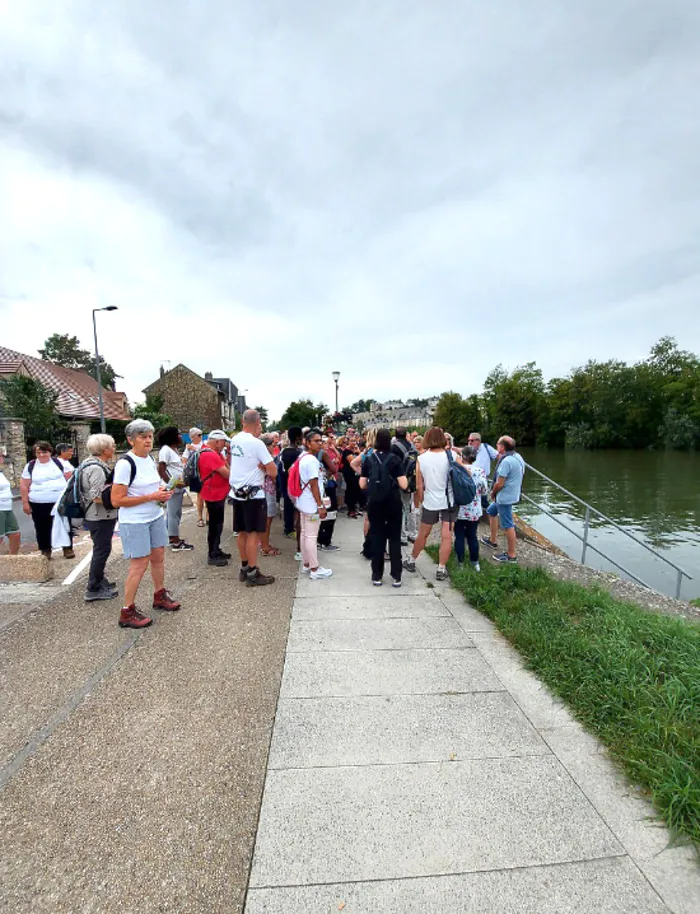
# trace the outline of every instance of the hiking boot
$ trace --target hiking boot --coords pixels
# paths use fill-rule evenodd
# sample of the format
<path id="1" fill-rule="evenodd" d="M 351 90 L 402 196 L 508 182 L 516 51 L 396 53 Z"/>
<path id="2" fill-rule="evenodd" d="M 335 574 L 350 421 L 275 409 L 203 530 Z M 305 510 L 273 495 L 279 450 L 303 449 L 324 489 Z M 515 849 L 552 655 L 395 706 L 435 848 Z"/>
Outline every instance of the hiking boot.
<path id="1" fill-rule="evenodd" d="M 183 540 L 179 540 L 179 541 L 171 544 L 172 551 L 190 551 L 194 549 L 194 545 L 190 544 Z"/>
<path id="2" fill-rule="evenodd" d="M 486 546 L 492 549 L 498 548 L 498 542 L 493 542 L 487 537 L 481 537 L 481 543 Z"/>
<path id="3" fill-rule="evenodd" d="M 84 598 L 85 602 L 89 602 L 114 599 L 117 595 L 117 591 L 112 588 L 105 586 L 92 591 L 90 590 L 86 590 Z"/>
<path id="4" fill-rule="evenodd" d="M 241 567 L 239 571 L 239 581 L 244 583 L 247 579 L 248 569 L 248 565 Z"/>
<path id="5" fill-rule="evenodd" d="M 447 571 L 445 567 L 438 567 L 436 574 L 436 580 L 441 581 L 448 580 L 448 575 Z"/>
<path id="6" fill-rule="evenodd" d="M 75 559 L 75 553 L 72 547 L 63 547 L 63 557 L 66 559 Z"/>
<path id="7" fill-rule="evenodd" d="M 249 571 L 246 576 L 246 586 L 250 587 L 263 586 L 274 583 L 276 577 L 269 575 L 263 575 L 257 567 L 251 572 Z"/>
<path id="8" fill-rule="evenodd" d="M 492 559 L 497 562 L 504 564 L 517 564 L 517 557 L 510 557 L 506 552 L 499 554 L 492 555 Z"/>
<path id="9" fill-rule="evenodd" d="M 153 603 L 153 608 L 169 611 L 178 611 L 181 607 L 181 603 L 173 599 L 168 590 L 164 588 L 154 594 Z"/>
<path id="10" fill-rule="evenodd" d="M 407 571 L 411 573 L 416 573 L 416 565 L 415 560 L 411 558 L 408 558 L 403 561 L 403 568 Z"/>
<path id="11" fill-rule="evenodd" d="M 223 567 L 228 565 L 228 560 L 223 556 L 215 554 L 208 557 L 207 564 L 211 566 L 219 567 Z"/>
<path id="12" fill-rule="evenodd" d="M 123 628 L 133 628 L 137 629 L 147 627 L 151 625 L 153 620 L 139 612 L 133 603 L 131 606 L 122 608 L 118 625 Z"/>
<path id="13" fill-rule="evenodd" d="M 222 557 L 228 560 L 232 558 L 231 554 L 221 550 L 222 549 L 218 549 L 215 554 L 219 557 Z"/>
<path id="14" fill-rule="evenodd" d="M 45 556 L 48 560 L 52 560 L 52 550 L 48 549 L 50 550 L 41 550 L 41 554 Z"/>

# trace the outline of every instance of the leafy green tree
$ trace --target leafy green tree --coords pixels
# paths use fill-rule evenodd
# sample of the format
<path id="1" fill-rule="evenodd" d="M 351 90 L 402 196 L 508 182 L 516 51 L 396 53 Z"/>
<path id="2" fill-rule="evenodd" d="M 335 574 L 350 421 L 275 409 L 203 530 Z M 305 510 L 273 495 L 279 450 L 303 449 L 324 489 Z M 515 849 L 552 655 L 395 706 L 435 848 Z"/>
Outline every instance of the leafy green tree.
<path id="1" fill-rule="evenodd" d="M 49 429 L 57 423 L 58 419 L 56 408 L 58 395 L 35 379 L 21 375 L 17 375 L 0 382 L 0 397 L 4 402 L 4 410 L 10 416 L 24 420 L 29 425 L 39 428 Z"/>
<path id="2" fill-rule="evenodd" d="M 328 407 L 322 403 L 314 404 L 309 398 L 297 401 L 293 401 L 286 409 L 280 421 L 280 425 L 282 429 L 286 429 L 292 426 L 298 426 L 302 427 L 311 426 L 321 423 L 324 417 L 328 412 Z"/>
<path id="3" fill-rule="evenodd" d="M 357 401 L 350 406 L 342 408 L 342 412 L 349 412 L 353 414 L 370 411 L 372 404 L 378 402 L 372 398 L 367 399 L 361 399 Z"/>
<path id="4" fill-rule="evenodd" d="M 39 350 L 41 358 L 70 369 L 84 371 L 96 379 L 97 373 L 94 356 L 90 350 L 81 348 L 78 338 L 67 334 L 59 334 L 55 333 L 46 340 L 43 348 Z M 113 367 L 100 356 L 100 369 L 102 386 L 107 389 L 113 389 L 117 375 Z"/>
<path id="5" fill-rule="evenodd" d="M 539 432 L 544 423 L 546 405 L 545 386 L 541 370 L 537 368 L 533 361 L 517 368 L 510 374 L 500 365 L 493 369 L 485 381 L 484 394 L 490 433 L 495 436 L 510 435 L 521 445 L 531 445 L 535 443 Z"/>
<path id="6" fill-rule="evenodd" d="M 260 414 L 262 425 L 263 423 L 263 428 L 266 428 L 268 420 L 268 410 L 261 406 L 255 406 L 254 409 Z"/>
<path id="7" fill-rule="evenodd" d="M 176 425 L 171 416 L 163 412 L 163 408 L 164 402 L 163 397 L 157 394 L 149 394 L 146 398 L 145 402 L 136 406 L 133 411 L 134 418 L 140 418 L 151 422 L 154 426 L 156 430 L 169 426 Z"/>

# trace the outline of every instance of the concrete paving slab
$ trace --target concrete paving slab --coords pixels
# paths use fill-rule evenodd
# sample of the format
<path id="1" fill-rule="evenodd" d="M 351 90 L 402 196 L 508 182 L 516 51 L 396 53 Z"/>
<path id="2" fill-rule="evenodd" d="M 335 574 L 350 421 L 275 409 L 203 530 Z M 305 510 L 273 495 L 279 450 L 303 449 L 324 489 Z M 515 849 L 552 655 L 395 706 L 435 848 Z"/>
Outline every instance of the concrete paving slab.
<path id="1" fill-rule="evenodd" d="M 446 617 L 451 615 L 450 611 L 437 597 L 430 595 L 423 596 L 389 593 L 388 595 L 374 596 L 366 601 L 348 596 L 334 596 L 306 598 L 299 597 L 294 601 L 293 616 L 294 621 L 310 621 L 332 619 L 376 619 Z"/>
<path id="2" fill-rule="evenodd" d="M 598 740 L 577 726 L 542 730 L 541 735 L 618 838 L 630 856 L 671 909 L 678 914 L 696 914 L 700 909 L 700 869 L 697 852 L 690 844 L 673 844 L 668 830 L 659 819 L 652 805 L 640 790 L 634 787 L 615 766 Z"/>
<path id="3" fill-rule="evenodd" d="M 458 649 L 388 651 L 287 653 L 281 691 L 281 698 L 310 698 L 324 696 L 388 695 L 415 694 L 454 693 L 503 690 L 501 682 L 480 654 L 472 648 Z"/>
<path id="4" fill-rule="evenodd" d="M 562 701 L 554 697 L 544 684 L 532 673 L 526 669 L 520 656 L 501 634 L 495 631 L 491 632 L 472 631 L 469 636 L 489 665 L 498 670 L 498 675 L 504 686 L 510 691 L 517 703 L 536 728 L 554 728 L 576 724 L 576 720 Z"/>
<path id="5" fill-rule="evenodd" d="M 334 572 L 333 577 L 323 580 L 312 581 L 308 575 L 301 575 L 298 584 L 297 597 L 316 597 L 321 598 L 340 595 L 353 596 L 357 599 L 366 599 L 383 593 L 395 593 L 397 597 L 401 594 L 426 594 L 432 589 L 427 586 L 431 582 L 427 582 L 419 575 L 405 574 L 402 579 L 402 587 L 398 589 L 391 588 L 388 567 L 386 571 L 382 588 L 372 586 L 368 565 L 363 574 L 362 569 L 348 563 L 347 567 L 340 567 L 329 558 L 328 565 Z"/>
<path id="6" fill-rule="evenodd" d="M 479 631 L 494 634 L 497 630 L 493 623 L 483 614 L 469 605 L 461 594 L 453 590 L 449 590 L 436 595 L 440 601 L 466 632 Z"/>
<path id="7" fill-rule="evenodd" d="M 335 620 L 310 622 L 291 621 L 287 653 L 323 651 L 401 650 L 423 648 L 455 648 L 472 646 L 472 642 L 452 618 Z"/>
<path id="8" fill-rule="evenodd" d="M 345 914 L 484 914 L 640 914 L 668 914 L 668 910 L 628 858 L 618 857 L 586 862 L 438 877 L 295 887 L 250 889 L 244 914 L 316 914 L 341 911 Z"/>
<path id="9" fill-rule="evenodd" d="M 556 759 L 547 756 L 413 765 L 268 771 L 250 882 L 252 886 L 292 885 L 436 875 L 577 861 L 624 854 L 620 844 Z"/>
<path id="10" fill-rule="evenodd" d="M 271 769 L 387 764 L 460 760 L 470 758 L 503 757 L 550 754 L 549 749 L 506 692 L 457 695 L 429 695 L 304 699 L 281 699 L 278 705 L 269 763 Z"/>

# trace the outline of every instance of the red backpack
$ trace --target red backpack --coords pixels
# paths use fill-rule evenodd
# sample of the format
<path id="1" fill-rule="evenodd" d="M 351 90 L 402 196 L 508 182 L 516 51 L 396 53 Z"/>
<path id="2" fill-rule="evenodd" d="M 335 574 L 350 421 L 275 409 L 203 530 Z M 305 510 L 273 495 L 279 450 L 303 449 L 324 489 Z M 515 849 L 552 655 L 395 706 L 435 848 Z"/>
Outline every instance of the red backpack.
<path id="1" fill-rule="evenodd" d="M 304 490 L 309 484 L 308 482 L 302 486 L 300 478 L 300 460 L 307 454 L 301 454 L 290 468 L 288 472 L 287 481 L 287 489 L 289 497 L 293 499 L 299 498 Z"/>

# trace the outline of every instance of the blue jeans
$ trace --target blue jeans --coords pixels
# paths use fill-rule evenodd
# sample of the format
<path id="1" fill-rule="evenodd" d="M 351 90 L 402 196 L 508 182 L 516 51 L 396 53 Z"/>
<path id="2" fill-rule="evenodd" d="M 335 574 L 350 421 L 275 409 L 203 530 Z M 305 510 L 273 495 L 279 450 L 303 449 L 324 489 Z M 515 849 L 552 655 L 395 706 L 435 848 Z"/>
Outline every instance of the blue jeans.
<path id="1" fill-rule="evenodd" d="M 477 532 L 479 520 L 473 520 L 458 519 L 455 523 L 454 527 L 455 537 L 455 551 L 457 558 L 460 563 L 465 560 L 465 537 L 468 544 L 470 560 L 473 563 L 479 561 L 479 545 Z"/>

